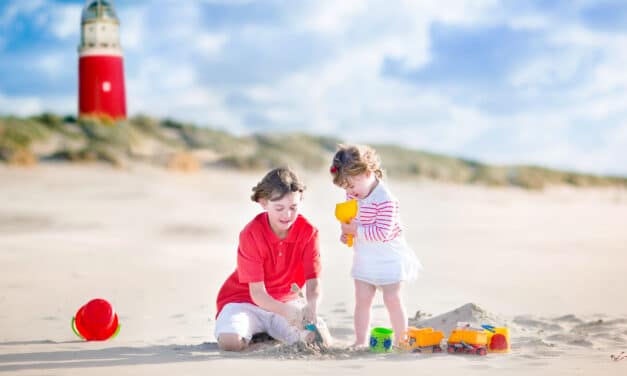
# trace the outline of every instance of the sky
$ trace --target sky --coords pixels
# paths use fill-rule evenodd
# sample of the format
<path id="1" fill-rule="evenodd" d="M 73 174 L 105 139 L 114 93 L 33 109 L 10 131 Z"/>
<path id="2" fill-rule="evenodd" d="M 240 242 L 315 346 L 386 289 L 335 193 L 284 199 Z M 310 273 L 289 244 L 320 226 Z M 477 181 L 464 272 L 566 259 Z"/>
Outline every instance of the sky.
<path id="1" fill-rule="evenodd" d="M 627 1 L 579 0 L 435 0 L 339 1 L 153 0 L 113 0 L 120 22 L 129 116 L 140 114 L 183 121 L 243 134 L 254 132 L 295 131 L 334 136 L 355 143 L 394 143 L 413 148 L 498 164 L 529 164 L 601 174 L 627 176 Z M 61 114 L 76 114 L 80 17 L 85 1 L 55 0 L 0 0 L 0 114 L 24 116 L 49 111 Z"/>

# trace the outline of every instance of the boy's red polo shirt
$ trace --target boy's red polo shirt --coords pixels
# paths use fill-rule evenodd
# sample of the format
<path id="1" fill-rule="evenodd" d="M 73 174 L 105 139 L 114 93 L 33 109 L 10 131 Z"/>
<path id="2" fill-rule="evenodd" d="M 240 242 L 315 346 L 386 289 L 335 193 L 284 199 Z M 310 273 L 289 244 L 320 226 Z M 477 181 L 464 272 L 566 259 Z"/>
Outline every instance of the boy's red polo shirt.
<path id="1" fill-rule="evenodd" d="M 280 239 L 272 230 L 269 223 L 267 211 L 258 215 L 244 227 L 240 234 L 239 241 L 236 270 L 229 276 L 220 289 L 217 299 L 217 311 L 216 318 L 226 303 L 241 302 L 246 302 L 254 304 L 249 292 L 249 282 L 264 282 L 268 294 L 277 300 L 283 302 L 296 299 L 297 293 L 291 292 L 291 284 L 295 283 L 302 288 L 306 280 L 319 277 L 320 268 L 318 230 L 299 214 L 285 239 Z"/>

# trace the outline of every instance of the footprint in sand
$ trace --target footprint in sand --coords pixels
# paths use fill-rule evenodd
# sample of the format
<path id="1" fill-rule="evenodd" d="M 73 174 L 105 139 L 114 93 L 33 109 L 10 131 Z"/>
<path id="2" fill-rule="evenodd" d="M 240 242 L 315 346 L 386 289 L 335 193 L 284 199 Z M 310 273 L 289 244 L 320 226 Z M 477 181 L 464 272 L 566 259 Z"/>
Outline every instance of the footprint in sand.
<path id="1" fill-rule="evenodd" d="M 472 365 L 468 368 L 470 368 L 478 370 L 486 370 L 493 369 L 494 367 L 488 364 L 479 364 L 477 365 Z M 472 358 L 469 360 L 476 361 L 483 361 L 483 359 Z"/>
<path id="2" fill-rule="evenodd" d="M 0 233 L 6 233 L 29 232 L 48 229 L 54 225 L 53 218 L 48 216 L 35 214 L 15 213 L 0 213 Z"/>
<path id="3" fill-rule="evenodd" d="M 576 333 L 596 334 L 599 335 L 605 332 L 614 332 L 618 328 L 626 324 L 627 320 L 623 319 L 605 320 L 599 319 L 591 321 L 582 323 L 575 326 L 571 329 L 571 332 Z"/>
<path id="4" fill-rule="evenodd" d="M 160 235 L 171 237 L 204 237 L 213 236 L 220 233 L 222 231 L 216 227 L 195 225 L 191 224 L 169 224 L 162 227 L 160 231 Z"/>
<path id="5" fill-rule="evenodd" d="M 556 334 L 548 337 L 547 336 L 547 340 L 554 341 L 569 345 L 582 347 L 593 348 L 593 343 L 588 340 L 585 336 L 569 334 Z"/>
<path id="6" fill-rule="evenodd" d="M 584 321 L 572 314 L 566 314 L 568 315 L 561 316 L 554 319 L 553 320 L 553 321 L 558 322 L 562 322 L 575 324 L 579 324 L 584 322 Z"/>
<path id="7" fill-rule="evenodd" d="M 329 328 L 329 330 L 334 338 L 346 337 L 354 335 L 353 334 L 353 330 L 348 328 L 342 327 L 331 327 L 333 328 Z"/>
<path id="8" fill-rule="evenodd" d="M 528 362 L 527 365 L 531 366 L 542 367 L 550 365 L 550 363 L 546 362 Z"/>
<path id="9" fill-rule="evenodd" d="M 526 316 L 516 316 L 513 321 L 515 324 L 519 325 L 524 328 L 529 329 L 545 331 L 558 332 L 565 330 L 561 325 L 536 319 Z"/>
<path id="10" fill-rule="evenodd" d="M 529 349 L 550 348 L 555 346 L 555 345 L 542 339 L 535 337 L 518 337 L 516 342 L 512 344 L 512 349 L 515 350 Z"/>

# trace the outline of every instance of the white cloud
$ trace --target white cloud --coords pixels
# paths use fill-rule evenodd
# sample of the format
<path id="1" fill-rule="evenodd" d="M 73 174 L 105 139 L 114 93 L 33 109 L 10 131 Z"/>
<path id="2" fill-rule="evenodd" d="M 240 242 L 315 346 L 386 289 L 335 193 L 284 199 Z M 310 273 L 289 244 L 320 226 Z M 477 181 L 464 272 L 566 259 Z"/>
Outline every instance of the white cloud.
<path id="1" fill-rule="evenodd" d="M 201 3 L 213 4 L 213 5 L 217 4 L 228 5 L 240 5 L 252 3 L 257 1 L 259 0 L 200 0 Z"/>
<path id="2" fill-rule="evenodd" d="M 510 19 L 508 23 L 511 28 L 515 30 L 544 30 L 548 29 L 553 21 L 551 18 L 545 15 L 535 14 L 526 14 L 522 15 L 515 15 Z"/>
<path id="3" fill-rule="evenodd" d="M 137 76 L 127 78 L 126 86 L 127 90 L 127 108 L 130 115 L 141 113 L 147 114 L 152 116 L 173 118 L 185 121 L 193 121 L 200 125 L 210 124 L 217 127 L 227 128 L 236 133 L 241 133 L 245 131 L 239 115 L 228 109 L 224 101 L 224 95 L 220 92 L 197 84 L 195 68 L 189 65 L 174 65 L 170 62 L 153 57 L 145 63 Z"/>
<path id="4" fill-rule="evenodd" d="M 595 148 L 593 152 L 587 151 L 576 150 L 567 158 L 562 161 L 564 166 L 573 165 L 578 171 L 590 172 L 600 174 L 616 174 L 620 173 L 627 175 L 625 168 L 625 161 L 627 161 L 627 121 L 623 120 L 620 124 L 602 132 L 600 136 L 602 143 L 601 147 Z M 596 128 L 592 128 L 591 131 L 596 131 Z M 538 163 L 545 163 L 541 161 Z"/>
<path id="5" fill-rule="evenodd" d="M 32 0 L 28 1 L 18 0 L 13 0 L 6 8 L 4 14 L 0 15 L 0 26 L 6 26 L 10 25 L 19 14 L 31 14 L 40 9 L 46 4 L 46 0 Z"/>
<path id="6" fill-rule="evenodd" d="M 52 78 L 60 74 L 65 68 L 66 58 L 65 54 L 59 53 L 49 54 L 43 56 L 37 60 L 33 62 L 37 69 L 42 72 L 50 78 Z"/>
<path id="7" fill-rule="evenodd" d="M 510 84 L 517 88 L 528 87 L 539 89 L 569 82 L 570 80 L 577 79 L 578 71 L 585 60 L 586 51 L 580 50 L 577 52 L 570 51 L 564 52 L 549 52 L 546 54 L 529 61 L 512 73 L 508 80 Z"/>
<path id="8" fill-rule="evenodd" d="M 305 17 L 301 20 L 303 29 L 317 32 L 335 34 L 343 33 L 350 23 L 350 19 L 363 11 L 367 6 L 366 1 L 356 0 L 345 0 L 341 1 L 328 0 L 316 2 L 314 7 L 305 9 Z"/>
<path id="9" fill-rule="evenodd" d="M 75 113 L 77 108 L 77 98 L 74 96 L 63 96 L 59 95 L 43 96 L 28 95 L 26 96 L 8 96 L 0 91 L 0 114 L 8 114 L 20 116 L 28 116 L 41 113 L 47 111 L 63 114 Z"/>
<path id="10" fill-rule="evenodd" d="M 145 25 L 144 21 L 147 12 L 146 8 L 137 6 L 132 6 L 116 9 L 120 22 L 120 44 L 124 50 L 131 50 L 141 49 L 143 40 L 146 36 L 144 32 Z"/>
<path id="11" fill-rule="evenodd" d="M 276 83 L 265 86 L 254 86 L 245 90 L 246 94 L 258 104 L 257 112 L 279 124 L 289 125 L 298 124 L 321 133 L 339 135 L 350 140 L 366 142 L 391 142 L 445 152 L 451 152 L 468 142 L 492 125 L 493 121 L 474 108 L 457 106 L 442 95 L 425 92 L 411 85 L 383 79 L 378 75 L 382 57 L 378 45 L 347 50 L 333 60 L 305 71 L 293 74 Z"/>
<path id="12" fill-rule="evenodd" d="M 206 59 L 210 59 L 218 55 L 228 39 L 227 35 L 219 33 L 205 33 L 199 33 L 193 40 L 194 45 L 200 56 L 202 56 Z"/>
<path id="13" fill-rule="evenodd" d="M 55 5 L 50 9 L 52 10 L 50 16 L 47 21 L 50 25 L 51 30 L 55 36 L 61 39 L 65 39 L 69 37 L 75 37 L 79 35 L 80 31 L 81 16 L 82 6 L 78 5 L 71 5 Z"/>
<path id="14" fill-rule="evenodd" d="M 36 96 L 8 96 L 0 92 L 0 113 L 11 114 L 22 116 L 27 116 L 32 114 L 41 112 L 42 106 L 42 101 L 40 97 Z"/>

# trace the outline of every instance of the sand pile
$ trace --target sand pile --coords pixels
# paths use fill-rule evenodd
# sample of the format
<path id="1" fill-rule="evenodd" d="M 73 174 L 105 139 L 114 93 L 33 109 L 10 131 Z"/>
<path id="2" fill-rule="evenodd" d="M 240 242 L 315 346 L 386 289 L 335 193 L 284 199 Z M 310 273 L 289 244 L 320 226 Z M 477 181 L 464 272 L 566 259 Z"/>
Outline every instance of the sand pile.
<path id="1" fill-rule="evenodd" d="M 545 355 L 551 355 L 564 349 L 574 347 L 601 350 L 623 349 L 627 344 L 627 319 L 620 317 L 611 317 L 590 316 L 585 318 L 572 314 L 568 314 L 551 318 L 529 315 L 520 315 L 508 320 L 488 311 L 473 303 L 468 303 L 451 311 L 425 319 L 410 319 L 410 325 L 418 327 L 429 327 L 443 331 L 447 337 L 459 322 L 467 323 L 477 328 L 484 324 L 508 327 L 513 351 L 529 351 Z"/>
<path id="2" fill-rule="evenodd" d="M 468 303 L 451 311 L 426 319 L 420 319 L 420 313 L 415 314 L 418 319 L 409 319 L 409 325 L 417 327 L 431 327 L 435 330 L 442 330 L 447 336 L 457 325 L 457 323 L 468 323 L 470 326 L 479 328 L 484 324 L 496 326 L 507 326 L 507 322 L 496 315 L 488 312 L 474 303 Z"/>

